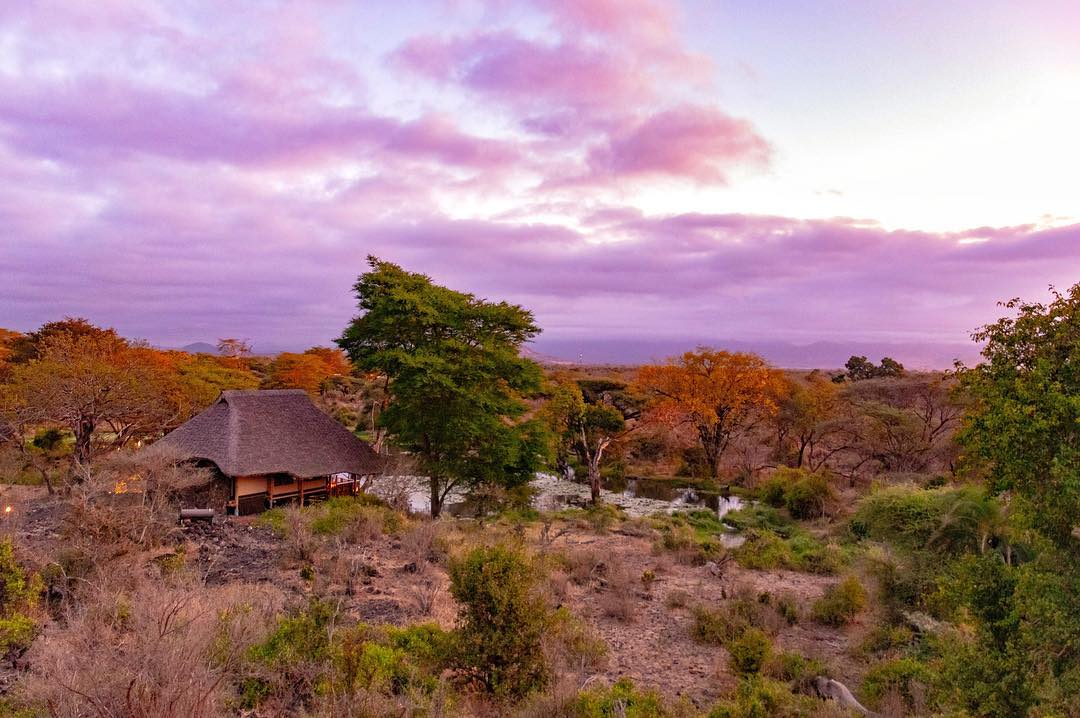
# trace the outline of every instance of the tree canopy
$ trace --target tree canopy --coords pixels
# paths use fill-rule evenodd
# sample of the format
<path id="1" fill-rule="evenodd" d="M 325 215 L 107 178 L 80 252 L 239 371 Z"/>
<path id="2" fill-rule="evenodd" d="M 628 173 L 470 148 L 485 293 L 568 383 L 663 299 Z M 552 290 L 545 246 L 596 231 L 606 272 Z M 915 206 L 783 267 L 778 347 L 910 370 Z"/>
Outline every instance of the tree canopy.
<path id="1" fill-rule="evenodd" d="M 432 514 L 437 516 L 448 493 L 456 487 L 485 483 L 514 486 L 528 481 L 540 464 L 547 441 L 539 421 L 521 421 L 528 407 L 521 395 L 539 390 L 542 376 L 539 366 L 520 355 L 522 345 L 540 333 L 531 313 L 519 306 L 503 302 L 490 302 L 434 284 L 427 275 L 408 272 L 393 264 L 369 256 L 369 269 L 354 286 L 360 312 L 337 341 L 360 370 L 381 372 L 388 377 L 391 402 L 378 418 L 391 440 L 414 455 L 429 478 Z"/>
<path id="2" fill-rule="evenodd" d="M 592 504 L 597 505 L 600 501 L 601 480 L 600 465 L 605 451 L 626 429 L 626 416 L 619 408 L 596 397 L 588 402 L 579 383 L 568 379 L 557 382 L 545 409 L 545 415 L 556 437 L 558 457 L 564 465 L 567 452 L 573 452 L 587 468 Z"/>
<path id="3" fill-rule="evenodd" d="M 754 354 L 699 348 L 660 365 L 645 366 L 639 372 L 637 382 L 653 396 L 649 414 L 656 420 L 673 426 L 688 425 L 696 434 L 713 478 L 719 475 L 721 458 L 734 436 L 762 418 L 775 416 L 779 400 L 786 387 L 782 373 Z"/>
<path id="4" fill-rule="evenodd" d="M 961 368 L 961 383 L 975 400 L 960 437 L 970 460 L 984 464 L 993 490 L 1014 492 L 1033 526 L 1060 545 L 1072 545 L 1071 531 L 1080 524 L 1080 334 L 1080 283 L 1064 294 L 1056 292 L 1050 304 L 1030 303 L 1015 299 L 1004 305 L 1016 314 L 981 328 L 973 338 L 986 344 L 982 354 L 985 360 L 974 368 Z"/>

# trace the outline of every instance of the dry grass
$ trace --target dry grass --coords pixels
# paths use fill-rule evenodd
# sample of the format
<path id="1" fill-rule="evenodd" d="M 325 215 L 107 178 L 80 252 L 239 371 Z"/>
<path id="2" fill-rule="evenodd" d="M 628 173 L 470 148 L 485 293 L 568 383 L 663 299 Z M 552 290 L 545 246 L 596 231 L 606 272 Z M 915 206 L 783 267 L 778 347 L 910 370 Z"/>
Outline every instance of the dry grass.
<path id="1" fill-rule="evenodd" d="M 601 594 L 598 603 L 604 615 L 626 623 L 632 622 L 636 617 L 638 599 L 636 593 L 639 581 L 632 573 L 621 567 L 610 572 L 607 582 L 606 590 Z"/>
<path id="2" fill-rule="evenodd" d="M 265 589 L 238 585 L 216 590 L 190 580 L 172 585 L 128 574 L 104 579 L 85 592 L 79 603 L 68 608 L 62 624 L 53 625 L 42 640 L 37 641 L 28 655 L 28 672 L 18 688 L 19 697 L 31 703 L 47 706 L 50 715 L 59 718 L 91 716 L 131 716 L 135 718 L 211 717 L 222 713 L 231 691 L 228 679 L 234 674 L 248 647 L 262 636 L 277 605 L 276 597 Z"/>
<path id="3" fill-rule="evenodd" d="M 308 521 L 299 507 L 291 505 L 284 509 L 283 513 L 284 517 L 286 550 L 288 557 L 297 561 L 307 563 L 313 560 L 318 547 L 318 543 L 311 529 Z"/>

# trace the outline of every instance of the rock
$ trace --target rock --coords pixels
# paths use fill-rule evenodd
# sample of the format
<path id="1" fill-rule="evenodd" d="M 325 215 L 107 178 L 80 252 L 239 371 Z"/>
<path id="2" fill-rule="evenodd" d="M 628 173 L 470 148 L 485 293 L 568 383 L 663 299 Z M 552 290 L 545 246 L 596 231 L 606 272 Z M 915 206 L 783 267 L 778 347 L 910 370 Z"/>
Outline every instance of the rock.
<path id="1" fill-rule="evenodd" d="M 814 680 L 814 687 L 820 697 L 836 701 L 844 708 L 848 710 L 854 710 L 865 716 L 875 716 L 879 715 L 862 706 L 847 687 L 841 682 L 822 676 L 816 676 Z"/>

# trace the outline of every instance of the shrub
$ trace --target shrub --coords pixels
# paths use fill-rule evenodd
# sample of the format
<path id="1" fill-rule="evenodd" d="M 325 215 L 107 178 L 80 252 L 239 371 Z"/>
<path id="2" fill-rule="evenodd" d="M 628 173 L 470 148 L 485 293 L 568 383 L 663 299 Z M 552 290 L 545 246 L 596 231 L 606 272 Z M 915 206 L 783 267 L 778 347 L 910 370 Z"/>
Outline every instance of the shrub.
<path id="1" fill-rule="evenodd" d="M 592 669 L 600 666 L 607 653 L 607 645 L 589 625 L 576 618 L 566 608 L 562 607 L 553 612 L 545 637 L 544 651 L 545 655 L 563 665 L 579 670 L 586 668 Z"/>
<path id="2" fill-rule="evenodd" d="M 862 695 L 871 707 L 878 708 L 886 697 L 893 694 L 901 696 L 907 714 L 925 706 L 918 705 L 925 700 L 925 689 L 932 681 L 932 673 L 926 665 L 912 658 L 901 658 L 878 663 L 868 670 L 862 684 Z"/>
<path id="3" fill-rule="evenodd" d="M 711 609 L 702 605 L 693 607 L 691 633 L 694 639 L 702 643 L 722 645 L 736 638 L 748 625 L 744 620 L 723 609 Z"/>
<path id="4" fill-rule="evenodd" d="M 751 529 L 746 532 L 746 541 L 733 552 L 740 565 L 747 568 L 759 570 L 769 570 L 782 568 L 820 574 L 833 574 L 846 563 L 847 558 L 841 548 L 834 544 L 824 544 L 807 534 L 797 530 L 790 532 L 790 538 L 784 538 L 779 534 L 767 529 Z"/>
<path id="5" fill-rule="evenodd" d="M 674 589 L 667 593 L 665 600 L 665 604 L 669 609 L 684 608 L 690 604 L 691 596 L 687 591 L 680 589 Z"/>
<path id="6" fill-rule="evenodd" d="M 819 473 L 807 473 L 787 487 L 784 496 L 785 505 L 792 516 L 798 519 L 807 519 L 820 517 L 824 514 L 826 503 L 833 495 L 833 491 L 826 477 Z"/>
<path id="7" fill-rule="evenodd" d="M 797 691 L 808 692 L 815 677 L 828 673 L 819 661 L 794 652 L 783 652 L 773 656 L 765 667 L 765 673 L 770 677 L 790 682 Z"/>
<path id="8" fill-rule="evenodd" d="M 986 501 L 984 491 L 977 487 L 923 489 L 912 485 L 899 485 L 878 490 L 862 498 L 849 523 L 850 532 L 857 537 L 887 542 L 908 549 L 924 549 L 938 531 L 943 528 L 943 521 L 952 509 L 970 503 L 976 506 Z"/>
<path id="9" fill-rule="evenodd" d="M 861 584 L 854 576 L 850 576 L 827 589 L 823 597 L 813 603 L 812 614 L 815 620 L 826 625 L 835 626 L 841 626 L 847 624 L 856 615 L 865 608 L 867 598 L 866 593 Z"/>
<path id="10" fill-rule="evenodd" d="M 536 568 L 521 551 L 504 546 L 474 548 L 450 564 L 451 592 L 460 605 L 457 662 L 484 689 L 496 695 L 519 697 L 544 686 L 549 681 L 550 671 L 541 649 L 544 632 L 551 622 L 551 612 L 538 589 L 538 578 Z"/>
<path id="11" fill-rule="evenodd" d="M 760 501 L 769 506 L 776 508 L 780 508 L 784 506 L 786 488 L 788 483 L 784 476 L 774 474 L 763 481 L 757 489 L 757 494 Z"/>
<path id="12" fill-rule="evenodd" d="M 741 679 L 734 698 L 720 702 L 708 713 L 708 718 L 807 718 L 834 715 L 847 715 L 842 711 L 831 711 L 830 706 L 810 697 L 794 695 L 785 684 L 756 675 Z"/>
<path id="13" fill-rule="evenodd" d="M 631 622 L 635 617 L 637 606 L 633 576 L 626 569 L 620 568 L 610 573 L 606 591 L 600 596 L 599 603 L 605 615 L 623 622 Z"/>
<path id="14" fill-rule="evenodd" d="M 772 646 L 769 638 L 762 630 L 755 628 L 748 628 L 737 638 L 730 642 L 727 647 L 731 657 L 731 665 L 738 674 L 752 674 L 760 672 L 771 654 Z"/>
<path id="15" fill-rule="evenodd" d="M 777 598 L 773 605 L 779 614 L 786 622 L 789 626 L 798 623 L 800 616 L 799 606 L 796 598 L 788 593 Z"/>
<path id="16" fill-rule="evenodd" d="M 774 608 L 751 595 L 745 593 L 712 609 L 703 605 L 694 606 L 691 635 L 700 642 L 727 646 L 740 637 L 749 629 L 759 629 L 768 634 L 775 634 L 780 627 L 782 620 Z"/>
<path id="17" fill-rule="evenodd" d="M 726 550 L 718 538 L 719 534 L 726 533 L 728 529 L 713 511 L 698 510 L 700 511 L 682 512 L 664 516 L 655 516 L 651 519 L 653 526 L 660 534 L 656 546 L 657 550 L 676 554 L 680 561 L 693 565 L 702 565 L 709 561 L 716 561 L 723 557 Z"/>
<path id="18" fill-rule="evenodd" d="M 915 637 L 911 628 L 903 625 L 879 625 L 870 630 L 863 638 L 859 645 L 858 650 L 867 654 L 878 654 L 897 649 L 905 648 L 913 642 Z"/>
<path id="19" fill-rule="evenodd" d="M 437 687 L 437 677 L 446 663 L 451 650 L 452 635 L 433 624 L 425 623 L 404 628 L 390 627 L 375 629 L 361 623 L 335 637 L 332 650 L 333 662 L 332 679 L 338 692 L 374 691 L 385 694 L 400 695 L 409 692 L 431 693 Z"/>
<path id="20" fill-rule="evenodd" d="M 37 635 L 38 625 L 33 616 L 37 613 L 39 601 L 44 588 L 44 583 L 39 575 L 23 568 L 16 559 L 14 547 L 11 538 L 4 538 L 0 543 L 0 657 L 25 651 Z"/>
<path id="21" fill-rule="evenodd" d="M 629 678 L 622 678 L 608 688 L 595 688 L 580 694 L 572 705 L 571 714 L 574 718 L 674 718 L 685 715 L 690 711 L 686 705 L 669 706 L 658 692 L 648 690 L 644 691 L 637 689 Z"/>

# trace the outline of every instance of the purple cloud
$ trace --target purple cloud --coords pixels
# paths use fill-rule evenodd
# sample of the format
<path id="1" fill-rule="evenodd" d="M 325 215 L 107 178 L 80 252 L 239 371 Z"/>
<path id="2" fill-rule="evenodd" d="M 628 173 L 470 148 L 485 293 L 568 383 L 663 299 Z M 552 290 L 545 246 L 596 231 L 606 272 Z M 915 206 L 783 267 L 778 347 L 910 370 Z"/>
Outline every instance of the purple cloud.
<path id="1" fill-rule="evenodd" d="M 95 4 L 57 0 L 50 3 L 11 3 L 0 9 L 8 37 L 0 58 L 0 325 L 26 329 L 67 314 L 83 315 L 132 335 L 171 345 L 235 334 L 278 347 L 323 343 L 337 334 L 354 311 L 350 287 L 372 252 L 452 286 L 532 307 L 549 335 L 817 339 L 957 339 L 998 313 L 995 301 L 1073 282 L 1080 262 L 1080 227 L 981 227 L 959 232 L 890 231 L 868 221 L 704 212 L 646 212 L 610 199 L 625 188 L 649 188 L 654 180 L 713 191 L 772 165 L 773 145 L 749 120 L 737 117 L 694 91 L 711 81 L 716 69 L 683 42 L 673 4 L 656 0 L 552 0 L 487 4 L 491 24 L 443 31 L 428 24 L 371 50 L 347 41 L 350 3 L 199 3 L 160 6 L 116 0 Z"/>

